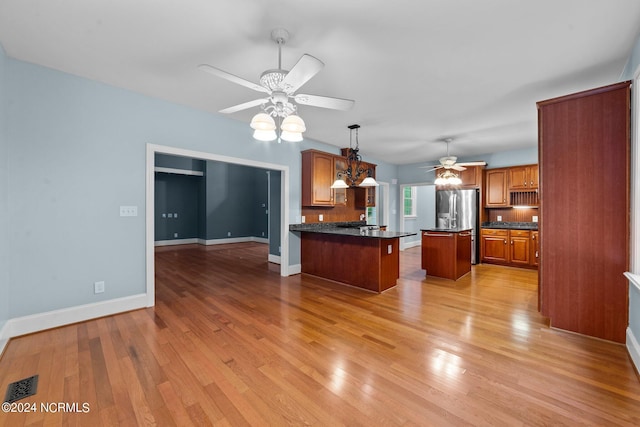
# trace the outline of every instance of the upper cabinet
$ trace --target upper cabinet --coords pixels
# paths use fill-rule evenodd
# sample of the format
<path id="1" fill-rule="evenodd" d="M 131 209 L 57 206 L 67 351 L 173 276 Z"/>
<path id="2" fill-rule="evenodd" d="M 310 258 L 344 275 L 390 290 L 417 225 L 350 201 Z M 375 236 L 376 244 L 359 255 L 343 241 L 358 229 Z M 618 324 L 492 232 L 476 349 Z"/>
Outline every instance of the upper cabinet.
<path id="1" fill-rule="evenodd" d="M 527 165 L 525 166 L 509 167 L 509 190 L 529 190 L 538 188 L 538 165 Z"/>
<path id="2" fill-rule="evenodd" d="M 347 161 L 346 157 L 315 150 L 306 150 L 302 153 L 302 185 L 301 204 L 305 207 L 320 207 L 349 206 L 359 208 L 375 206 L 375 187 L 358 187 L 346 189 L 332 189 L 331 186 L 338 176 L 338 173 L 344 171 L 347 167 Z M 361 165 L 364 170 L 370 169 L 374 179 L 377 165 L 361 161 Z M 366 173 L 355 182 L 357 187 L 367 175 Z M 349 201 L 350 196 L 354 198 L 354 202 Z"/>
<path id="3" fill-rule="evenodd" d="M 301 198 L 302 202 L 302 206 L 334 206 L 333 191 L 331 186 L 335 179 L 335 173 L 334 156 L 330 154 L 314 150 L 307 150 L 302 152 L 302 193 Z"/>
<path id="4" fill-rule="evenodd" d="M 482 180 L 482 174 L 483 168 L 480 166 L 465 166 L 465 170 L 457 172 L 460 179 L 462 180 L 461 187 L 470 188 L 480 188 Z"/>
<path id="5" fill-rule="evenodd" d="M 539 202 L 538 187 L 539 189 L 538 168 L 538 164 L 519 166 L 485 170 L 485 208 L 497 208 L 517 206 L 538 206 Z"/>
<path id="6" fill-rule="evenodd" d="M 507 169 L 492 169 L 486 171 L 485 200 L 485 207 L 504 207 L 508 206 L 507 193 Z"/>

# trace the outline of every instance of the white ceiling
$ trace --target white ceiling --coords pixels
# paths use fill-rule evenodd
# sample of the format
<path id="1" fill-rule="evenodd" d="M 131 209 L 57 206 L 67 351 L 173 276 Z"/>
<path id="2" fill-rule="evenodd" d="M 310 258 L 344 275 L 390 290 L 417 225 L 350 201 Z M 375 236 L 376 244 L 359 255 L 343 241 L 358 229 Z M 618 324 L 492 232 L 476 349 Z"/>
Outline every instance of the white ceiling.
<path id="1" fill-rule="evenodd" d="M 453 137 L 450 154 L 464 157 L 537 145 L 536 101 L 617 82 L 640 30 L 640 1 L 634 0 L 281 0 L 0 0 L 0 41 L 8 56 L 214 113 L 224 108 L 258 98 L 261 94 L 196 69 L 203 62 L 256 82 L 265 69 L 277 68 L 277 45 L 269 38 L 272 28 L 286 28 L 292 36 L 283 48 L 283 68 L 290 69 L 304 52 L 321 59 L 327 65 L 298 92 L 355 99 L 354 109 L 344 112 L 300 105 L 299 114 L 307 123 L 306 137 L 341 147 L 349 146 L 348 124 L 359 123 L 361 154 L 399 165 L 436 159 L 447 153 L 442 138 Z M 249 123 L 257 107 L 228 116 Z"/>

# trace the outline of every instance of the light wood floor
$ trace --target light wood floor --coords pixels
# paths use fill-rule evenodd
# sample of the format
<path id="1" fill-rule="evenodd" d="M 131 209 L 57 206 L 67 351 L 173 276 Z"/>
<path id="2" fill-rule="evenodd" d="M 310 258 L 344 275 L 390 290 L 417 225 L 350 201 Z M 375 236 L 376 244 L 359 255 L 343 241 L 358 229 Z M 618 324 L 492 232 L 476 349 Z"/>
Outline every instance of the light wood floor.
<path id="1" fill-rule="evenodd" d="M 184 246 L 157 249 L 156 280 L 157 303 L 155 308 L 140 310 L 12 339 L 0 361 L 0 386 L 39 373 L 38 394 L 18 402 L 88 402 L 89 413 L 0 413 L 0 425 L 154 425 L 169 426 L 206 425 L 252 426 L 310 425 L 325 426 L 498 425 L 640 425 L 640 384 L 624 346 L 547 328 L 537 311 L 536 272 L 489 265 L 474 266 L 472 273 L 455 282 L 424 277 L 418 247 L 401 254 L 401 278 L 395 288 L 378 295 L 304 275 L 280 278 L 278 266 L 267 264 L 266 244 L 238 244 L 221 246 Z"/>

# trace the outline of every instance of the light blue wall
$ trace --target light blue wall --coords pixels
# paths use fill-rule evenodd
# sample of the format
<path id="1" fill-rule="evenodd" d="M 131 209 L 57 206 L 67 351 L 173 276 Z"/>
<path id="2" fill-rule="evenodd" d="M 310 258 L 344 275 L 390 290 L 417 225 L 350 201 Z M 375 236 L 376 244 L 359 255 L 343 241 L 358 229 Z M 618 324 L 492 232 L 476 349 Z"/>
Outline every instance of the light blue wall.
<path id="1" fill-rule="evenodd" d="M 10 301 L 7 318 L 12 318 L 137 294 L 145 293 L 145 178 L 146 144 L 151 143 L 207 153 L 289 166 L 289 215 L 292 223 L 300 218 L 301 150 L 313 148 L 337 154 L 340 148 L 305 139 L 302 143 L 263 143 L 254 141 L 246 124 L 220 115 L 192 109 L 13 59 L 1 54 L 4 76 L 2 101 L 6 104 L 6 141 L 1 149 L 7 151 L 0 164 L 12 181 L 0 188 L 6 195 L 0 203 L 0 216 L 3 208 L 8 218 L 1 226 L 0 231 L 9 235 L 0 245 L 0 253 L 8 254 L 8 284 L 1 285 L 0 291 L 9 295 L 1 301 Z M 398 167 L 367 158 L 378 165 L 378 177 L 386 182 L 396 177 Z M 291 233 L 289 265 L 299 264 L 300 254 L 299 239 Z M 121 204 L 138 206 L 138 217 L 118 217 Z M 94 295 L 92 284 L 96 281 L 105 281 L 106 293 Z"/>
<path id="2" fill-rule="evenodd" d="M 417 233 L 418 235 L 406 237 L 404 241 L 405 244 L 420 241 L 422 237 L 420 231 L 422 229 L 431 228 L 435 227 L 435 185 L 422 185 L 420 186 L 416 186 L 416 212 L 417 216 L 414 218 L 405 218 L 404 231 Z"/>
<path id="3" fill-rule="evenodd" d="M 10 299 L 9 274 L 9 263 L 8 259 L 10 251 L 8 235 L 9 224 L 8 217 L 8 141 L 6 129 L 7 89 L 6 77 L 7 59 L 1 45 L 0 48 L 0 332 L 10 317 L 9 308 Z"/>
<path id="4" fill-rule="evenodd" d="M 458 158 L 458 162 L 475 161 L 483 161 L 487 162 L 487 169 L 538 163 L 537 145 L 529 148 L 493 153 L 484 154 L 475 156 L 463 157 Z M 421 166 L 437 162 L 437 158 L 434 161 L 417 163 L 408 165 L 404 165 L 399 167 L 398 175 L 399 183 L 403 184 L 426 183 L 433 183 L 435 179 L 435 172 L 426 172 Z"/>

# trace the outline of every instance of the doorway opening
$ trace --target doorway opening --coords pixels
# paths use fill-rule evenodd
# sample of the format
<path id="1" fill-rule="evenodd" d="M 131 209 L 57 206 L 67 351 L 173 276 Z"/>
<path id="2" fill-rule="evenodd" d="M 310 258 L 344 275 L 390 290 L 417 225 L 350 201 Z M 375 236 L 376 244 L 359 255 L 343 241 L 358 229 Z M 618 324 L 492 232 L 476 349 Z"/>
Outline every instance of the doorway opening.
<path id="1" fill-rule="evenodd" d="M 156 154 L 163 154 L 208 161 L 220 162 L 276 171 L 280 171 L 280 198 L 278 206 L 270 206 L 275 213 L 279 214 L 280 268 L 280 276 L 289 276 L 289 239 L 288 235 L 289 211 L 289 168 L 286 166 L 219 155 L 211 153 L 201 152 L 151 144 L 147 144 L 146 163 L 146 266 L 146 284 L 147 306 L 153 306 L 155 302 L 155 220 L 156 216 L 155 209 L 155 162 Z"/>

